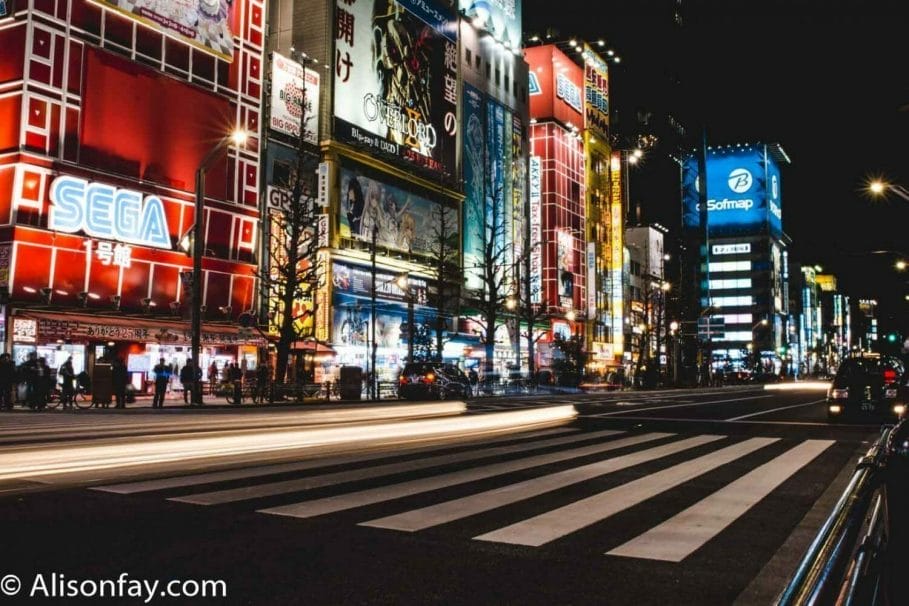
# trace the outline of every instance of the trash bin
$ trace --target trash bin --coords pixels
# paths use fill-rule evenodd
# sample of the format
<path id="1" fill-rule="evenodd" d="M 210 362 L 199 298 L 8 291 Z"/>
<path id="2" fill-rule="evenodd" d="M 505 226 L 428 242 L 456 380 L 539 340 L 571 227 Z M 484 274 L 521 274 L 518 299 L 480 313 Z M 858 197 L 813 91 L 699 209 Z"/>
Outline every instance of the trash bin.
<path id="1" fill-rule="evenodd" d="M 339 393 L 342 400 L 361 400 L 362 388 L 363 372 L 361 368 L 356 366 L 342 366 L 340 369 L 339 384 Z"/>

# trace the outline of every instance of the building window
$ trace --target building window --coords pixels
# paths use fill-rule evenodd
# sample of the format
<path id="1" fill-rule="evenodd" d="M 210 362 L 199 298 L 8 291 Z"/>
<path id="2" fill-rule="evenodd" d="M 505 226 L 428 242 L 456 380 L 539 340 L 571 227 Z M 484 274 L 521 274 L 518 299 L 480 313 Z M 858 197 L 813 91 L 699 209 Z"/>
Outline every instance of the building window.
<path id="1" fill-rule="evenodd" d="M 470 65 L 470 64 L 472 60 L 472 52 L 470 48 L 465 48 L 465 58 L 468 65 Z"/>
<path id="2" fill-rule="evenodd" d="M 750 289 L 752 286 L 752 282 L 751 278 L 745 278 L 741 279 L 729 279 L 709 280 L 709 290 L 740 289 Z"/>

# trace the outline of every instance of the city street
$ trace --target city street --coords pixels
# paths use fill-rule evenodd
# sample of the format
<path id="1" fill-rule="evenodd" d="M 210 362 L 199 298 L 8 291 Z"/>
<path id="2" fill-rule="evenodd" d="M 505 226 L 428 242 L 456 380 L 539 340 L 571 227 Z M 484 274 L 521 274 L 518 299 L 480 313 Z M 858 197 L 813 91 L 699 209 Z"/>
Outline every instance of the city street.
<path id="1" fill-rule="evenodd" d="M 766 604 L 776 596 L 845 485 L 854 463 L 876 437 L 879 423 L 828 425 L 821 390 L 768 391 L 756 386 L 709 389 L 473 399 L 465 412 L 439 411 L 440 417 L 344 422 L 342 415 L 369 407 L 336 408 L 332 421 L 315 423 L 304 408 L 281 412 L 270 425 L 261 410 L 172 412 L 165 426 L 149 432 L 162 417 L 139 411 L 118 415 L 97 414 L 93 437 L 87 415 L 10 415 L 0 439 L 0 460 L 40 458 L 50 450 L 104 448 L 123 457 L 121 464 L 20 474 L 0 481 L 0 574 L 16 574 L 26 592 L 38 573 L 74 579 L 183 579 L 224 581 L 228 595 L 218 603 L 395 604 L 570 604 Z M 271 448 L 289 435 L 346 428 L 371 436 L 369 442 L 323 440 L 330 448 Z M 175 444 L 187 450 L 184 460 L 130 461 L 135 445 Z M 222 443 L 245 435 L 260 444 L 242 453 L 190 450 L 209 437 Z M 435 424 L 465 423 L 458 435 L 433 433 L 396 440 L 391 433 Z M 577 418 L 531 417 L 569 406 L 578 410 Z M 41 441 L 20 442 L 30 423 Z M 82 426 L 79 436 L 54 433 L 73 430 L 63 420 Z M 129 424 L 142 435 L 129 437 Z"/>

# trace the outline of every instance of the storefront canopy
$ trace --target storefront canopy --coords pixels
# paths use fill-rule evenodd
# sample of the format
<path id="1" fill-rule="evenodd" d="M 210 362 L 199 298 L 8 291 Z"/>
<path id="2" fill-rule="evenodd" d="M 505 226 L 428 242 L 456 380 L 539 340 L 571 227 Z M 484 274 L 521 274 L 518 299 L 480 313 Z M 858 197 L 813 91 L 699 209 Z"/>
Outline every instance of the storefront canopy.
<path id="1" fill-rule="evenodd" d="M 16 310 L 12 318 L 14 341 L 25 342 L 16 338 L 16 333 L 31 334 L 32 342 L 46 343 L 56 341 L 124 341 L 178 345 L 190 345 L 192 336 L 190 323 L 177 319 L 173 320 L 144 316 L 113 316 L 28 310 Z M 268 341 L 254 329 L 248 329 L 232 324 L 203 323 L 201 333 L 201 343 L 205 346 L 245 345 L 266 346 Z"/>

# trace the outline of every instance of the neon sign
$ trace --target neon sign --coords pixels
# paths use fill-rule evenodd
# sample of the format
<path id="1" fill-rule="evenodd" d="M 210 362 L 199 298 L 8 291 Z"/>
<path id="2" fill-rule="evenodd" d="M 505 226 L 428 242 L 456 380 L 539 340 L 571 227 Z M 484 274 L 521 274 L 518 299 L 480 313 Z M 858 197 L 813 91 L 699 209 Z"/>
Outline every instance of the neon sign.
<path id="1" fill-rule="evenodd" d="M 167 221 L 162 201 L 158 197 L 149 195 L 143 198 L 140 192 L 115 187 L 70 176 L 62 176 L 55 179 L 51 185 L 50 196 L 53 205 L 50 212 L 49 229 L 70 233 L 82 232 L 94 237 L 115 240 L 132 244 L 168 249 L 172 248 Z"/>

